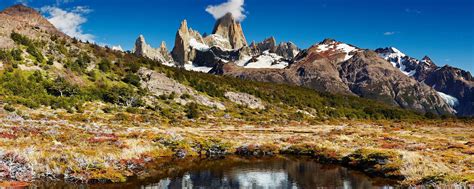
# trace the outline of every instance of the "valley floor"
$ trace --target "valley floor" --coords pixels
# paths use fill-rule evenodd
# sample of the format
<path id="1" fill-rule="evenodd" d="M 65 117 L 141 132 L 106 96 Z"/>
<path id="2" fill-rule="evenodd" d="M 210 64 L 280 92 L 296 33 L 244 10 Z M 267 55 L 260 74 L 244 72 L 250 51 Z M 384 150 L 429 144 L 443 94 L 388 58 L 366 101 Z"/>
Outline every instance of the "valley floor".
<path id="1" fill-rule="evenodd" d="M 392 122 L 332 122 L 307 124 L 298 122 L 253 124 L 237 120 L 221 118 L 207 118 L 195 121 L 186 119 L 179 123 L 170 124 L 154 118 L 151 114 L 107 113 L 90 109 L 80 114 L 70 114 L 64 111 L 45 109 L 40 108 L 21 116 L 0 109 L 0 179 L 7 181 L 31 181 L 37 179 L 63 179 L 74 182 L 100 182 L 104 181 L 125 182 L 128 176 L 139 175 L 147 169 L 147 164 L 163 157 L 206 156 L 211 156 L 232 153 L 256 156 L 282 153 L 310 156 L 322 162 L 342 164 L 377 176 L 399 179 L 401 184 L 458 183 L 474 183 L 474 128 L 471 123 L 457 120 L 452 121 L 400 123 Z"/>

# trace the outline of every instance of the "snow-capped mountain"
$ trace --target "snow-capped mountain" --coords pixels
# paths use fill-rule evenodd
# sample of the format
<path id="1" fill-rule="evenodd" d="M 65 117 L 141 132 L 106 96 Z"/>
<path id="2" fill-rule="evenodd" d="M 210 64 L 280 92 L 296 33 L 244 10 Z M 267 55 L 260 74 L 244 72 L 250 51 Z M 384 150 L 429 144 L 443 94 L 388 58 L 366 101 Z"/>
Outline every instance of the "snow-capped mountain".
<path id="1" fill-rule="evenodd" d="M 431 71 L 437 67 L 431 60 L 429 57 L 425 56 L 421 61 L 414 58 L 410 57 L 403 53 L 395 47 L 389 47 L 385 48 L 380 48 L 375 50 L 380 56 L 391 63 L 394 67 L 398 68 L 401 72 L 408 76 L 417 78 L 417 80 L 423 80 L 426 76 L 427 72 Z"/>

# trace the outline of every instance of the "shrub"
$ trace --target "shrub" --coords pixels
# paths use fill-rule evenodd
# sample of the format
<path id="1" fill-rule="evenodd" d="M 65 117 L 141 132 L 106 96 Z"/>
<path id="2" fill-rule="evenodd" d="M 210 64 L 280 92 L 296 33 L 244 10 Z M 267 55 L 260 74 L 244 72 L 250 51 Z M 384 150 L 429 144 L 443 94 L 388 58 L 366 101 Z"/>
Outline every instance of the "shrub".
<path id="1" fill-rule="evenodd" d="M 190 99 L 191 97 L 192 96 L 187 93 L 185 93 L 181 95 L 180 98 L 183 99 Z"/>
<path id="2" fill-rule="evenodd" d="M 42 63 L 46 60 L 45 59 L 41 52 L 34 46 L 28 46 L 27 51 L 27 52 L 35 58 L 38 63 Z"/>
<path id="3" fill-rule="evenodd" d="M 200 111 L 198 105 L 196 103 L 192 102 L 187 105 L 186 112 L 186 117 L 190 119 L 195 119 L 199 118 L 200 115 Z"/>
<path id="4" fill-rule="evenodd" d="M 123 80 L 126 83 L 139 87 L 140 85 L 140 81 L 141 81 L 139 76 L 135 74 L 129 73 L 128 73 Z"/>
<path id="5" fill-rule="evenodd" d="M 11 55 L 15 61 L 22 61 L 23 59 L 22 55 L 22 51 L 19 49 L 15 49 L 11 51 Z"/>
<path id="6" fill-rule="evenodd" d="M 12 106 L 8 104 L 7 104 L 5 105 L 4 106 L 4 110 L 8 111 L 9 112 L 13 112 L 17 110 Z"/>

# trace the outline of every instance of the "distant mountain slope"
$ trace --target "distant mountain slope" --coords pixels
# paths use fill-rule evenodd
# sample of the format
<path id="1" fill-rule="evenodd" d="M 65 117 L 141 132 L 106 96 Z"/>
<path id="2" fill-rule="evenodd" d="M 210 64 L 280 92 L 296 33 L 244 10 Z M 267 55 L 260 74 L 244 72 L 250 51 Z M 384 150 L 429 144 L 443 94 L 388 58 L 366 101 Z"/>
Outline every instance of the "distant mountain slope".
<path id="1" fill-rule="evenodd" d="M 430 58 L 426 56 L 419 60 L 406 55 L 393 47 L 389 47 L 387 48 L 381 48 L 374 50 L 383 58 L 391 62 L 394 67 L 399 68 L 401 72 L 417 80 L 426 84 L 434 89 L 457 111 L 457 115 L 464 116 L 470 116 L 474 115 L 474 80 L 470 72 L 449 66 L 438 67 Z"/>
<path id="2" fill-rule="evenodd" d="M 65 37 L 67 36 L 60 32 L 39 13 L 33 9 L 22 5 L 15 5 L 4 10 L 0 12 L 0 48 L 10 48 L 14 46 L 14 41 L 10 39 L 10 33 L 13 31 L 29 36 L 36 39 L 46 38 L 50 35 L 44 33 L 48 33 Z"/>

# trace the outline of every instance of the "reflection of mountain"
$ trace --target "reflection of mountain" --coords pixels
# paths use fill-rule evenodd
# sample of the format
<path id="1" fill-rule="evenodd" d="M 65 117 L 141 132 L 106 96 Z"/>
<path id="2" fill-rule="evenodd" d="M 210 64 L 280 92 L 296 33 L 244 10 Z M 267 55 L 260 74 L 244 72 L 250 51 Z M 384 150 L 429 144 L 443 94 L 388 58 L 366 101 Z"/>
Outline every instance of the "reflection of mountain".
<path id="1" fill-rule="evenodd" d="M 193 170 L 189 170 L 183 174 L 171 179 L 163 179 L 156 183 L 143 186 L 141 188 L 146 189 L 177 188 L 181 189 L 196 188 L 293 188 L 357 188 L 379 188 L 373 186 L 373 179 L 361 174 L 351 171 L 339 166 L 323 165 L 308 159 L 269 158 L 263 161 L 259 160 L 251 161 L 242 161 L 236 163 L 228 159 L 220 160 L 216 160 L 216 166 L 210 166 L 208 162 L 204 162 L 202 166 L 198 166 Z"/>

